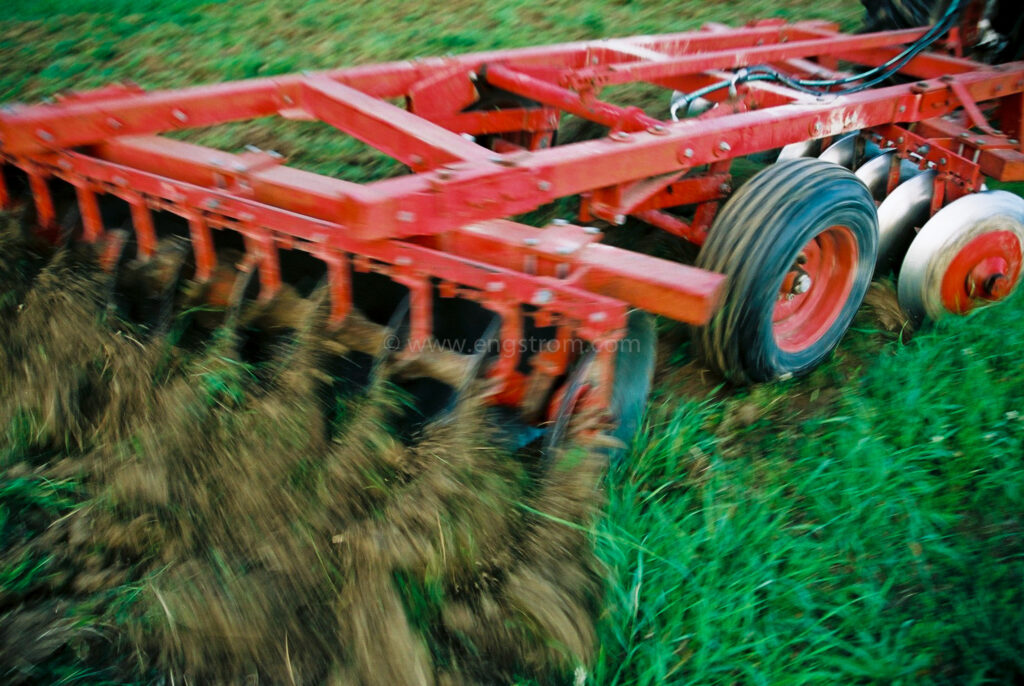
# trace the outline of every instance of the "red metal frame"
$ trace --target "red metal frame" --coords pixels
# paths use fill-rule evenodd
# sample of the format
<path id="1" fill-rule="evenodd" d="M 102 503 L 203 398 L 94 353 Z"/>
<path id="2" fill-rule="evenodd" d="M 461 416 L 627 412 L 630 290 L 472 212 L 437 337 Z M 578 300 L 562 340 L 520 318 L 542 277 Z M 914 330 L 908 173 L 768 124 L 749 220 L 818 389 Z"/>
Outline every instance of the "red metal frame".
<path id="1" fill-rule="evenodd" d="M 600 244 L 594 232 L 572 225 L 536 229 L 502 219 L 581 193 L 581 220 L 597 217 L 619 225 L 630 215 L 700 244 L 722 200 L 731 192 L 731 160 L 813 138 L 827 139 L 859 129 L 921 164 L 938 169 L 935 208 L 979 186 L 982 172 L 1006 180 L 1024 178 L 1024 152 L 1020 140 L 1024 114 L 1024 62 L 994 67 L 943 54 L 923 52 L 900 71 L 919 81 L 846 95 L 815 97 L 774 84 L 748 83 L 709 96 L 717 106 L 698 117 L 673 123 L 599 99 L 604 86 L 640 81 L 688 91 L 719 80 L 741 67 L 767 63 L 797 77 L 837 73 L 841 64 L 881 65 L 925 29 L 846 36 L 829 23 L 767 21 L 732 30 L 712 24 L 697 32 L 585 42 L 369 66 L 157 92 L 124 85 L 64 96 L 52 104 L 8 107 L 0 112 L 0 161 L 26 172 L 41 228 L 55 232 L 58 219 L 48 181 L 59 178 L 75 186 L 86 241 L 100 242 L 106 237 L 96 194 L 111 194 L 129 202 L 138 255 L 146 259 L 158 246 L 152 211 L 167 210 L 188 219 L 198 279 L 209 279 L 218 265 L 211 231 L 230 230 L 244 235 L 249 261 L 258 268 L 262 297 L 272 297 L 281 286 L 280 249 L 301 249 L 327 264 L 334 320 L 342 321 L 351 309 L 349 267 L 384 273 L 410 289 L 412 341 L 430 339 L 432 289 L 473 299 L 503 317 L 505 338 L 522 337 L 522 304 L 532 304 L 530 315 L 600 345 L 620 338 L 629 305 L 698 325 L 709 320 L 722 291 L 723 276 Z M 268 153 L 231 154 L 164 137 L 158 134 L 272 115 L 325 122 L 406 164 L 413 173 L 368 184 L 353 183 L 296 170 Z M 606 138 L 544 149 L 566 112 L 609 127 Z M 517 376 L 518 353 L 508 353 L 491 371 L 502 384 L 502 402 L 520 402 L 526 383 Z M 507 109 L 473 109 L 483 84 L 528 101 Z M 0 208 L 15 202 L 0 176 Z M 665 209 L 692 206 L 692 219 Z M 489 136 L 491 150 L 473 141 L 473 136 Z M 611 374 L 611 352 L 606 352 L 602 374 Z M 562 374 L 563 363 L 546 371 Z"/>

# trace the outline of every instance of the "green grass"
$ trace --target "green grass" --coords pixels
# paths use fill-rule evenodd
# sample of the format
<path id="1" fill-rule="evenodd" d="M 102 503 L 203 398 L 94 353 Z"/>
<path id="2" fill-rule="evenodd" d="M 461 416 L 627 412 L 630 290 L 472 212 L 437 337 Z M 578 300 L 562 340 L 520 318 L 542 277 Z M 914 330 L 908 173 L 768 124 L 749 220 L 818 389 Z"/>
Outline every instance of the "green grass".
<path id="1" fill-rule="evenodd" d="M 676 679 L 692 683 L 1008 683 L 1023 674 L 1024 541 L 1021 537 L 1024 478 L 1020 462 L 1024 440 L 1024 371 L 1017 362 L 1024 338 L 1017 324 L 1023 303 L 1019 296 L 1012 303 L 928 330 L 905 347 L 869 340 L 870 333 L 853 334 L 843 348 L 863 347 L 872 355 L 853 360 L 843 354 L 809 379 L 720 400 L 683 399 L 663 387 L 631 460 L 612 473 L 608 515 L 599 526 L 599 552 L 610 568 L 611 588 L 604 627 L 604 658 L 597 671 L 599 683 L 656 684 Z M 753 404 L 759 417 L 741 430 L 728 419 L 746 404 Z M 826 389 L 836 393 L 831 401 L 816 405 L 807 398 Z"/>
<path id="2" fill-rule="evenodd" d="M 609 473 L 607 514 L 595 525 L 594 542 L 607 571 L 607 591 L 600 623 L 600 655 L 591 677 L 598 684 L 661 684 L 1009 683 L 1024 677 L 1024 369 L 1018 360 L 1024 348 L 1024 300 L 1019 296 L 1003 306 L 931 327 L 904 345 L 874 330 L 864 317 L 831 361 L 807 379 L 740 391 L 695 392 L 672 374 L 657 387 L 643 432 L 631 454 Z M 129 78 L 147 87 L 172 87 L 385 60 L 606 36 L 683 30 L 710 20 L 740 23 L 757 17 L 828 18 L 855 29 L 861 12 L 854 0 L 742 0 L 737 3 L 552 1 L 358 4 L 324 0 L 263 3 L 126 0 L 13 0 L 0 19 L 0 101 L 39 99 L 72 87 L 85 88 Z M 229 145 L 247 142 L 283 150 L 300 166 L 357 180 L 390 172 L 362 149 L 322 129 L 258 122 L 200 134 L 203 143 Z M 56 516 L 70 507 L 65 485 L 5 476 L 0 488 L 3 533 L 22 531 L 43 512 Z M 0 572 L 5 588 L 39 577 L 39 560 L 5 560 Z M 90 682 L 88 670 L 67 681 Z M 423 604 L 418 619 L 435 611 Z M 213 389 L 230 398 L 231 387 Z"/>

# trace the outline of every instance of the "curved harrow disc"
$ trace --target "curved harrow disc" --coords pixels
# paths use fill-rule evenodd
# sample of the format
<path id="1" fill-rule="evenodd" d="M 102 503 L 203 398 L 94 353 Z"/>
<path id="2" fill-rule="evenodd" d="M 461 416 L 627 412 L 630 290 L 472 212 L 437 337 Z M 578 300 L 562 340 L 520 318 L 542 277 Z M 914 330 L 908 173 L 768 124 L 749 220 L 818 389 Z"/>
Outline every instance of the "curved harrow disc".
<path id="1" fill-rule="evenodd" d="M 907 252 L 899 275 L 898 294 L 900 304 L 916 324 L 927 318 L 937 319 L 948 313 L 964 314 L 978 306 L 1004 299 L 1014 290 L 1020 278 L 1024 241 L 1024 199 L 1005 191 L 987 191 L 962 197 L 936 213 L 920 231 Z"/>
<path id="2" fill-rule="evenodd" d="M 935 171 L 929 170 L 915 175 L 898 186 L 878 207 L 879 229 L 879 252 L 876 267 L 876 275 L 882 273 L 902 257 L 914 236 L 915 228 L 922 226 L 928 219 L 934 194 Z"/>

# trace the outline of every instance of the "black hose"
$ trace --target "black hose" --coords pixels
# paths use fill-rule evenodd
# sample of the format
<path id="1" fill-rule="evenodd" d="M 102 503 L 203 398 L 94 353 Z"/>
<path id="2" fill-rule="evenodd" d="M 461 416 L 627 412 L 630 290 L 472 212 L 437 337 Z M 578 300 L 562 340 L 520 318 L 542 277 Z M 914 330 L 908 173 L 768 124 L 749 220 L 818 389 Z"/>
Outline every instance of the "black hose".
<path id="1" fill-rule="evenodd" d="M 737 71 L 733 78 L 712 84 L 684 96 L 680 104 L 687 109 L 694 100 L 721 89 L 752 81 L 767 81 L 776 82 L 798 91 L 815 95 L 842 95 L 854 93 L 870 88 L 888 79 L 902 69 L 907 63 L 932 45 L 955 25 L 964 0 L 953 0 L 937 23 L 897 55 L 880 65 L 861 73 L 837 79 L 797 79 L 789 77 L 766 65 L 755 66 Z M 856 84 L 839 90 L 831 89 L 849 84 Z"/>

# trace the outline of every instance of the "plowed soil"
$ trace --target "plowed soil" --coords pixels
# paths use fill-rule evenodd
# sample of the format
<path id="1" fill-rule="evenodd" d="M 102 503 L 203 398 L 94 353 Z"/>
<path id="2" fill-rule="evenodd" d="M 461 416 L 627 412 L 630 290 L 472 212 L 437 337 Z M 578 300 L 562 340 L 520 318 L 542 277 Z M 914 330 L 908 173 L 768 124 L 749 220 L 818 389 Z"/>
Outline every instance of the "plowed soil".
<path id="1" fill-rule="evenodd" d="M 499 683 L 527 673 L 540 682 L 569 680 L 592 659 L 599 578 L 586 529 L 601 502 L 602 453 L 573 443 L 547 462 L 528 452 L 510 456 L 497 447 L 480 388 L 461 399 L 453 412 L 405 437 L 397 425 L 403 402 L 384 364 L 365 386 L 345 390 L 324 360 L 346 354 L 328 334 L 317 298 L 246 306 L 235 321 L 197 306 L 181 308 L 169 330 L 159 334 L 126 320 L 112 305 L 114 286 L 87 248 L 50 251 L 25 243 L 17 220 L 5 217 L 0 245 L 0 416 L 4 487 L 68 485 L 59 508 L 36 504 L 4 514 L 22 536 L 6 543 L 5 557 L 41 561 L 35 573 L 0 597 L 0 672 L 9 683 L 29 683 L 47 661 L 69 651 L 106 678 L 175 683 L 387 684 Z M 272 320 L 283 334 L 263 337 L 254 356 L 253 329 Z M 86 626 L 74 618 L 83 603 L 105 622 Z"/>

